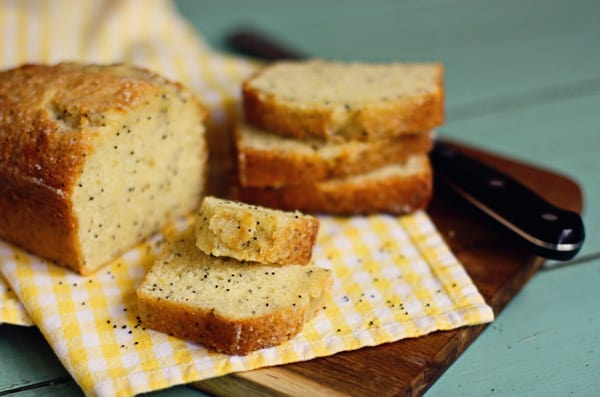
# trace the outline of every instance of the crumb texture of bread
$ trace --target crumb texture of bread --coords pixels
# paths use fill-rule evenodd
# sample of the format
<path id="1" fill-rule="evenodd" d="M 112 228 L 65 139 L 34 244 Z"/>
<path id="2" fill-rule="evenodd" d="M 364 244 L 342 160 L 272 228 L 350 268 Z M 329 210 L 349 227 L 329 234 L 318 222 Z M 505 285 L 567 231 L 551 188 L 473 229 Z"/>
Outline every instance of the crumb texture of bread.
<path id="1" fill-rule="evenodd" d="M 380 64 L 331 62 L 319 60 L 278 62 L 267 66 L 253 77 L 245 81 L 242 87 L 243 105 L 247 121 L 254 126 L 278 134 L 300 138 L 317 137 L 328 140 L 374 140 L 428 131 L 442 124 L 444 119 L 443 65 L 438 63 L 396 63 Z"/>
<path id="2" fill-rule="evenodd" d="M 72 63 L 53 65 L 26 65 L 0 73 L 0 237 L 45 258 L 83 274 L 89 274 L 125 250 L 165 225 L 171 218 L 191 212 L 197 207 L 205 187 L 207 154 L 204 123 L 207 114 L 204 106 L 186 89 L 147 70 L 126 65 L 85 65 Z"/>
<path id="3" fill-rule="evenodd" d="M 319 222 L 315 217 L 297 212 L 287 212 L 214 197 L 208 196 L 203 199 L 201 207 L 197 216 L 196 229 L 197 245 L 203 252 L 216 256 L 227 256 L 243 261 L 251 261 L 276 265 L 305 265 L 309 263 L 312 255 L 312 250 L 318 234 Z"/>
<path id="4" fill-rule="evenodd" d="M 413 155 L 402 163 L 383 166 L 371 172 L 304 185 L 293 185 L 278 187 L 254 187 L 236 186 L 233 190 L 233 196 L 246 202 L 286 210 L 298 210 L 311 213 L 350 214 L 390 213 L 395 214 L 405 214 L 424 208 L 429 204 L 433 191 L 432 170 L 427 155 Z"/>
<path id="5" fill-rule="evenodd" d="M 368 172 L 385 165 L 402 162 L 407 159 L 409 155 L 426 154 L 431 150 L 433 143 L 433 132 L 402 135 L 394 138 L 371 141 L 354 141 L 334 143 L 315 138 L 298 139 L 279 135 L 261 130 L 242 122 L 235 128 L 235 141 L 236 145 L 239 183 L 244 186 L 276 186 L 309 184 L 315 182 Z"/>
<path id="6" fill-rule="evenodd" d="M 276 345 L 290 339 L 302 330 L 304 323 L 316 313 L 326 298 L 332 283 L 331 271 L 313 266 L 290 265 L 282 267 L 239 261 L 232 258 L 207 255 L 196 247 L 196 234 L 193 226 L 180 235 L 170 238 L 168 248 L 148 273 L 137 291 L 138 305 L 144 326 L 184 339 L 200 343 L 211 349 L 228 354 L 243 355 L 258 349 Z"/>

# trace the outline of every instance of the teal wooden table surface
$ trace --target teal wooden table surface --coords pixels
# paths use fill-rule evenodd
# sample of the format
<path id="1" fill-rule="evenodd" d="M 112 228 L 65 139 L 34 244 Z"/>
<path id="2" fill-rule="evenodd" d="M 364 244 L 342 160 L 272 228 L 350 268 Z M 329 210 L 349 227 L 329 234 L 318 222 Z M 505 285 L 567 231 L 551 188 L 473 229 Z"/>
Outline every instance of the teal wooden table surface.
<path id="1" fill-rule="evenodd" d="M 209 44 L 220 50 L 227 50 L 223 38 L 231 29 L 251 23 L 303 52 L 328 59 L 374 61 L 442 61 L 446 68 L 447 122 L 441 134 L 565 174 L 579 183 L 584 193 L 584 218 L 587 234 L 585 245 L 577 258 L 566 264 L 547 263 L 547 269 L 539 272 L 484 332 L 427 392 L 428 396 L 532 395 L 537 396 L 600 395 L 600 226 L 600 19 L 600 3 L 596 0 L 556 1 L 527 1 L 511 0 L 499 2 L 474 0 L 394 1 L 223 1 L 219 2 L 179 0 L 175 4 Z M 57 396 L 82 394 L 36 329 L 0 324 L 0 395 L 29 396 Z M 182 386 L 150 394 L 154 396 L 202 396 L 201 392 Z"/>

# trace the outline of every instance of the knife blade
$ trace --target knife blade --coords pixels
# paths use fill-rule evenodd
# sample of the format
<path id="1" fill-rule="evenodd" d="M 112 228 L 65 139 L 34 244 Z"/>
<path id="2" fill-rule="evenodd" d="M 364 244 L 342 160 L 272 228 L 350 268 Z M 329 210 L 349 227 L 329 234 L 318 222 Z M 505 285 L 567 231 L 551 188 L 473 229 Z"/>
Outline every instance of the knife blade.
<path id="1" fill-rule="evenodd" d="M 524 185 L 505 173 L 493 168 L 450 145 L 438 137 L 430 154 L 435 177 L 516 236 L 536 254 L 547 259 L 566 260 L 572 259 L 581 250 L 585 237 L 584 224 L 579 214 L 556 207 Z M 241 54 L 262 60 L 271 61 L 307 58 L 302 53 L 293 49 L 252 28 L 244 28 L 232 32 L 226 39 L 228 45 Z"/>

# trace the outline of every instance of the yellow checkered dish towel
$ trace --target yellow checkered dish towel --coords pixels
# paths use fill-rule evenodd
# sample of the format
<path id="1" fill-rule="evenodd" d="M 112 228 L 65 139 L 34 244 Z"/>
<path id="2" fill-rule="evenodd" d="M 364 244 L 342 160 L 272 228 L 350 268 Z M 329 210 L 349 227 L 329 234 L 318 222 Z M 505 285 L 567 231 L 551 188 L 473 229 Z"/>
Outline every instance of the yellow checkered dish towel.
<path id="1" fill-rule="evenodd" d="M 27 326 L 33 324 L 25 308 L 21 303 L 12 289 L 0 272 L 0 324 L 4 323 Z M 4 250 L 0 252 L 0 262 L 6 254 L 11 254 L 10 248 L 3 246 Z M 0 245 L 2 242 L 0 239 Z"/>
<path id="2" fill-rule="evenodd" d="M 0 321 L 25 325 L 33 321 L 40 329 L 64 365 L 88 396 L 126 396 L 249 369 L 298 361 L 425 334 L 433 331 L 489 322 L 494 315 L 460 264 L 449 250 L 425 213 L 418 212 L 410 216 L 320 217 L 321 227 L 313 258 L 315 265 L 332 269 L 334 282 L 331 299 L 297 337 L 279 346 L 254 352 L 247 356 L 229 356 L 208 351 L 203 346 L 186 342 L 145 328 L 138 317 L 135 290 L 163 246 L 163 234 L 159 234 L 129 251 L 92 276 L 84 277 L 36 258 L 4 242 L 0 242 L 0 269 L 6 280 L 0 277 Z M 124 61 L 144 66 L 188 85 L 211 107 L 213 126 L 224 125 L 234 114 L 240 82 L 255 69 L 250 62 L 212 52 L 177 14 L 172 4 L 166 1 L 50 1 L 0 2 L 0 67 L 7 68 L 26 62 L 54 63 L 65 60 L 102 63 Z"/>

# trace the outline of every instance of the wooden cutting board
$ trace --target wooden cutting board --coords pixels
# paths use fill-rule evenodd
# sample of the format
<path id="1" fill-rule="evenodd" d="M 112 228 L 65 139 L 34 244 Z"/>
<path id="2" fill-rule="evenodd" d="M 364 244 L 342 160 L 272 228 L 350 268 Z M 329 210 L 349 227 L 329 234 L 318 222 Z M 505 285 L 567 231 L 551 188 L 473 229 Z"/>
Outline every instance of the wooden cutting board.
<path id="1" fill-rule="evenodd" d="M 423 394 L 487 326 L 482 325 L 432 333 L 426 336 L 348 352 L 304 362 L 239 373 L 195 383 L 194 387 L 215 395 L 234 396 L 292 395 L 297 396 L 394 396 Z M 442 186 L 436 185 L 436 191 L 428 212 L 442 235 L 465 268 L 494 312 L 498 314 L 541 266 L 543 259 L 533 255 L 501 228 Z M 583 202 L 581 190 L 575 182 L 561 175 L 523 163 L 457 144 L 459 148 L 511 175 L 556 205 L 581 213 Z"/>

